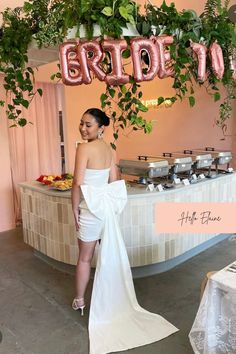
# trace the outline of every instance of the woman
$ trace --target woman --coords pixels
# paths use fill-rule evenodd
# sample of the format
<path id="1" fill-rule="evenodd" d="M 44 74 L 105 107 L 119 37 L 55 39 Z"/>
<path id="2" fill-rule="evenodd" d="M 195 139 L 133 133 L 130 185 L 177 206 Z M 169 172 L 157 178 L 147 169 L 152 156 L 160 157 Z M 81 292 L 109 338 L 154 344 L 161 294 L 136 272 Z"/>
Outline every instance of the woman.
<path id="1" fill-rule="evenodd" d="M 80 125 L 80 132 L 83 139 L 88 141 L 88 144 L 80 144 L 77 150 L 76 156 L 74 178 L 72 193 L 72 204 L 79 241 L 79 256 L 76 273 L 76 296 L 72 305 L 74 310 L 81 310 L 82 315 L 85 306 L 84 297 L 90 274 L 90 266 L 97 240 L 102 239 L 99 247 L 91 300 L 89 316 L 89 328 L 90 354 L 102 354 L 129 349 L 151 343 L 164 338 L 177 331 L 177 328 L 160 316 L 149 312 L 140 307 L 137 301 L 128 257 L 117 217 L 123 210 L 127 201 L 127 194 L 124 180 L 117 180 L 115 166 L 110 148 L 102 139 L 102 134 L 105 126 L 109 125 L 109 118 L 101 111 L 97 109 L 89 109 L 83 115 Z"/>
<path id="2" fill-rule="evenodd" d="M 79 128 L 82 139 L 88 141 L 89 144 L 79 144 L 76 154 L 74 176 L 72 191 L 72 205 L 75 221 L 76 229 L 78 233 L 79 256 L 76 269 L 76 296 L 72 304 L 73 310 L 81 310 L 81 315 L 83 315 L 83 311 L 85 307 L 84 296 L 90 277 L 91 261 L 93 257 L 94 251 L 97 241 L 100 237 L 102 224 L 98 225 L 98 220 L 88 210 L 79 208 L 81 197 L 81 191 L 79 187 L 84 183 L 85 174 L 90 175 L 101 171 L 101 179 L 107 182 L 107 177 L 109 177 L 109 182 L 116 181 L 116 169 L 113 161 L 111 148 L 102 140 L 104 126 L 109 126 L 109 119 L 104 112 L 95 108 L 87 110 L 82 117 Z M 93 177 L 100 179 L 100 176 L 96 175 Z"/>

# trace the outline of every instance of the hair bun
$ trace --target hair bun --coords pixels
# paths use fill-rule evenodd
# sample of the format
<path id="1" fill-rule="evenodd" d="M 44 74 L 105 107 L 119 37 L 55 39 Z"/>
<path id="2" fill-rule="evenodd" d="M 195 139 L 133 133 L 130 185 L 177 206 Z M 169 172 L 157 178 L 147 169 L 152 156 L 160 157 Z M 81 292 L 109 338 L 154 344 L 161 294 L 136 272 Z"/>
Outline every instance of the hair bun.
<path id="1" fill-rule="evenodd" d="M 107 116 L 105 112 L 104 113 L 101 109 L 95 108 L 90 108 L 83 113 L 85 114 L 89 114 L 93 116 L 96 120 L 99 125 L 100 126 L 105 125 L 103 126 L 108 126 L 110 124 L 110 120 L 108 116 Z"/>
<path id="2" fill-rule="evenodd" d="M 107 116 L 105 112 L 103 112 L 102 123 L 104 126 L 109 126 L 110 122 L 110 120 L 108 116 Z"/>

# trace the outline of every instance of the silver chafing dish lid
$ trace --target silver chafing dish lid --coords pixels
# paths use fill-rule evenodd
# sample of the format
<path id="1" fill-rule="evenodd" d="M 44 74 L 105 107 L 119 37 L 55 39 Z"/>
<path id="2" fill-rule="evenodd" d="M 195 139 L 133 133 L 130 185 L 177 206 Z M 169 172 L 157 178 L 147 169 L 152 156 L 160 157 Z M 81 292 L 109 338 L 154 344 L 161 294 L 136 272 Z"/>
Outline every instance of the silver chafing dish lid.
<path id="1" fill-rule="evenodd" d="M 160 158 L 164 158 L 168 160 L 170 164 L 174 165 L 185 164 L 192 164 L 193 162 L 191 156 L 185 156 L 181 157 L 173 156 L 173 154 L 171 153 L 163 153 L 163 156 Z M 159 155 L 158 157 L 160 157 Z"/>
<path id="2" fill-rule="evenodd" d="M 154 158 L 145 156 L 141 156 L 141 159 L 134 160 L 128 159 L 122 159 L 120 160 L 118 165 L 120 168 L 131 167 L 146 169 L 155 168 L 165 167 L 169 165 L 167 160 L 164 158 Z"/>
<path id="3" fill-rule="evenodd" d="M 205 147 L 207 148 L 192 149 L 193 153 L 206 153 L 206 152 L 211 154 L 214 158 L 217 157 L 232 157 L 232 152 L 228 150 L 214 149 L 216 148 L 209 147 Z"/>
<path id="4" fill-rule="evenodd" d="M 174 152 L 173 155 L 176 156 L 185 157 L 183 156 L 190 157 L 195 161 L 202 160 L 213 160 L 212 155 L 209 153 L 205 152 L 201 152 L 197 153 L 198 152 L 193 153 L 192 150 L 185 150 L 182 152 Z"/>

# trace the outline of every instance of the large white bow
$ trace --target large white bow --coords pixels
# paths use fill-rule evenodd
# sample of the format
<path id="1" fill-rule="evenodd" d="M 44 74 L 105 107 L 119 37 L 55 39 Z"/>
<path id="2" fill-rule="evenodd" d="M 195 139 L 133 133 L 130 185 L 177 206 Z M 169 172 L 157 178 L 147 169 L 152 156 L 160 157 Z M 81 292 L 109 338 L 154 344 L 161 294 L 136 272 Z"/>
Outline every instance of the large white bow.
<path id="1" fill-rule="evenodd" d="M 127 194 L 124 180 L 121 180 L 100 186 L 84 185 L 81 186 L 85 201 L 90 212 L 100 219 L 104 221 L 104 227 L 101 245 L 99 248 L 91 301 L 89 317 L 89 328 L 90 354 L 102 354 L 124 350 L 143 345 L 159 340 L 177 331 L 177 329 L 167 321 L 160 316 L 149 312 L 140 307 L 137 301 L 128 256 L 117 218 L 117 214 L 121 213 L 127 201 Z"/>
<path id="2" fill-rule="evenodd" d="M 88 208 L 92 214 L 93 214 L 98 218 L 102 220 L 109 216 L 109 211 L 113 210 L 114 214 L 120 214 L 124 207 L 127 201 L 127 193 L 125 184 L 124 180 L 120 180 L 99 186 L 89 185 L 82 185 L 81 189 Z"/>

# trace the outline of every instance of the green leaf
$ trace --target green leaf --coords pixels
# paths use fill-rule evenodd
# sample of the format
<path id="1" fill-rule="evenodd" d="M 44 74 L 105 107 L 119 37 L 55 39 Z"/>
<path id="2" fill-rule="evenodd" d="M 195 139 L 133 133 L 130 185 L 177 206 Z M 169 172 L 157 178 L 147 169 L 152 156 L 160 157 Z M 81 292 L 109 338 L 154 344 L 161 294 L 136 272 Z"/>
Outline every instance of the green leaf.
<path id="1" fill-rule="evenodd" d="M 32 74 L 34 74 L 34 72 L 32 68 L 31 67 L 27 67 L 28 72 Z"/>
<path id="2" fill-rule="evenodd" d="M 152 132 L 153 126 L 151 122 L 147 122 L 145 126 L 144 131 L 145 133 L 150 134 Z"/>
<path id="3" fill-rule="evenodd" d="M 215 92 L 214 95 L 214 101 L 216 102 L 220 100 L 221 98 L 221 96 L 219 92 Z"/>
<path id="4" fill-rule="evenodd" d="M 132 4 L 128 4 L 126 7 L 127 12 L 130 14 L 132 14 L 134 7 L 134 5 Z"/>
<path id="5" fill-rule="evenodd" d="M 18 122 L 18 125 L 22 127 L 23 127 L 27 124 L 27 120 L 25 118 L 21 118 Z"/>
<path id="6" fill-rule="evenodd" d="M 28 101 L 24 99 L 22 99 L 20 103 L 22 103 L 20 104 L 26 108 L 30 107 L 29 106 L 29 101 Z"/>
<path id="7" fill-rule="evenodd" d="M 105 93 L 102 93 L 100 98 L 101 104 L 103 106 L 105 107 L 103 107 L 102 108 L 106 107 L 104 106 L 107 104 L 105 102 L 108 97 Z"/>
<path id="8" fill-rule="evenodd" d="M 132 95 L 131 92 L 130 93 L 129 91 L 125 93 L 125 100 L 126 102 L 129 101 Z"/>
<path id="9" fill-rule="evenodd" d="M 162 104 L 164 101 L 164 97 L 158 97 L 158 105 Z"/>
<path id="10" fill-rule="evenodd" d="M 139 110 L 143 112 L 147 112 L 148 110 L 148 108 L 140 102 L 139 101 L 138 106 Z"/>
<path id="11" fill-rule="evenodd" d="M 106 16 L 110 17 L 111 15 L 112 17 L 113 11 L 111 7 L 110 7 L 105 7 L 101 12 Z"/>
<path id="12" fill-rule="evenodd" d="M 127 89 L 125 85 L 121 85 L 120 88 L 122 93 L 125 94 L 127 91 Z"/>
<path id="13" fill-rule="evenodd" d="M 129 16 L 127 9 L 123 6 L 120 6 L 119 8 L 119 12 L 122 17 L 126 20 L 128 20 L 128 16 Z"/>
<path id="14" fill-rule="evenodd" d="M 116 150 L 116 145 L 114 143 L 110 143 L 110 144 L 112 148 L 112 149 Z"/>
<path id="15" fill-rule="evenodd" d="M 38 90 L 37 88 L 37 91 L 42 98 L 43 92 L 43 91 L 40 87 Z"/>
<path id="16" fill-rule="evenodd" d="M 8 105 L 8 109 L 11 111 L 13 111 L 15 107 L 13 105 L 9 104 Z"/>
<path id="17" fill-rule="evenodd" d="M 128 22 L 129 22 L 133 25 L 135 25 L 135 21 L 133 16 L 128 14 L 127 17 Z"/>
<path id="18" fill-rule="evenodd" d="M 130 57 L 131 53 L 130 55 L 130 49 L 127 49 L 123 51 L 122 54 L 122 58 L 126 59 Z"/>
<path id="19" fill-rule="evenodd" d="M 118 138 L 118 134 L 116 133 L 114 133 L 113 136 L 116 141 Z"/>
<path id="20" fill-rule="evenodd" d="M 109 88 L 108 88 L 109 95 L 113 98 L 114 98 L 116 90 L 115 92 L 115 89 Z"/>
<path id="21" fill-rule="evenodd" d="M 195 104 L 195 98 L 193 96 L 189 96 L 188 100 L 189 99 L 190 108 L 191 106 L 192 108 Z"/>
<path id="22" fill-rule="evenodd" d="M 144 21 L 142 24 L 142 34 L 145 35 L 143 36 L 148 35 L 149 31 L 150 31 L 151 27 L 149 23 Z"/>
<path id="23" fill-rule="evenodd" d="M 144 94 L 140 91 L 138 94 L 138 96 L 140 99 L 143 95 Z"/>

